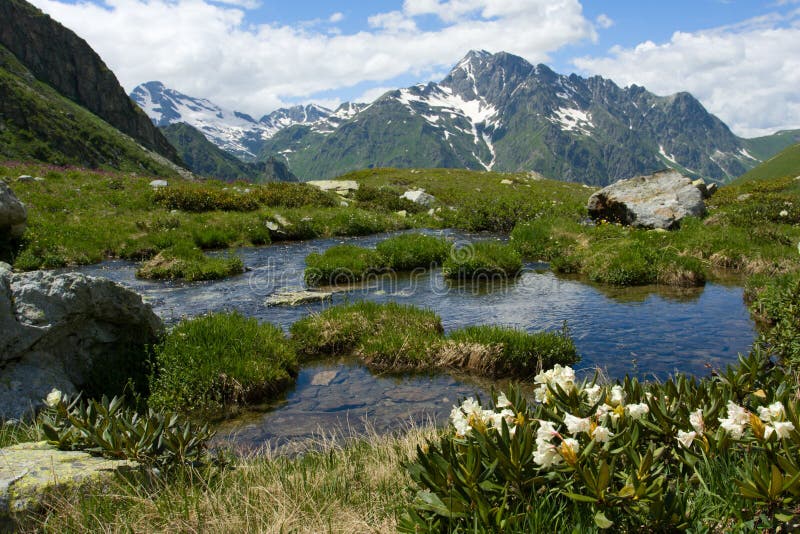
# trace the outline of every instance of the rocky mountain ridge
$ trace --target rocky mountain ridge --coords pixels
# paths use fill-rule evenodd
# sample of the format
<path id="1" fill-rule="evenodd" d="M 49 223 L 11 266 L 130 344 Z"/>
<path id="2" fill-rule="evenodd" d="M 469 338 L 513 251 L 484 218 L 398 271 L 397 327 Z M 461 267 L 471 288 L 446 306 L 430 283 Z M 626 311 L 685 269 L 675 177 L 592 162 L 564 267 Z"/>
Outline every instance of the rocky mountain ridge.
<path id="1" fill-rule="evenodd" d="M 671 167 L 689 175 L 725 183 L 758 164 L 769 151 L 783 149 L 784 137 L 772 143 L 759 140 L 757 145 L 737 136 L 688 92 L 660 97 L 636 85 L 624 88 L 599 76 L 560 75 L 543 64 L 533 65 L 517 55 L 471 50 L 439 84 L 433 82 L 387 92 L 371 104 L 344 104 L 335 111 L 310 106 L 279 110 L 257 121 L 232 111 L 234 117 L 252 126 L 249 132 L 232 123 L 226 129 L 236 134 L 247 151 L 232 150 L 239 155 L 284 158 L 293 172 L 305 180 L 330 178 L 356 169 L 372 167 L 451 167 L 505 171 L 535 171 L 549 176 L 601 186 L 623 178 Z M 225 130 L 225 120 L 232 112 L 215 113 L 214 128 Z M 159 114 L 144 106 L 155 122 L 165 119 L 164 105 Z M 189 112 L 165 120 L 193 122 Z M 226 148 L 225 144 L 198 126 L 217 145 Z"/>
<path id="2" fill-rule="evenodd" d="M 181 163 L 175 150 L 139 108 L 132 103 L 112 72 L 86 42 L 71 31 L 23 0 L 1 0 L 0 5 L 0 20 L 8 22 L 0 25 L 0 44 L 13 54 L 36 78 L 79 105 L 87 109 L 115 128 L 131 137 L 145 147 L 175 163 Z"/>

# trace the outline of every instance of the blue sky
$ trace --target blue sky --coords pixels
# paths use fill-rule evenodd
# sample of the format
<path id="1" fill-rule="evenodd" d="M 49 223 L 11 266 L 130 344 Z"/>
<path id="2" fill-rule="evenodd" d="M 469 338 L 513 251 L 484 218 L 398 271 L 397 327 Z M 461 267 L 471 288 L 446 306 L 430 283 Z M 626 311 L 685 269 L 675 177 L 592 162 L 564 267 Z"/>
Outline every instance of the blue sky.
<path id="1" fill-rule="evenodd" d="M 284 105 L 314 101 L 330 107 L 347 100 L 370 100 L 386 89 L 439 79 L 471 48 L 513 52 L 535 63 L 543 61 L 559 72 L 609 76 L 622 86 L 637 83 L 659 94 L 689 90 L 741 135 L 751 136 L 800 125 L 800 0 L 739 1 L 735 0 L 658 1 L 502 0 L 381 0 L 358 2 L 235 0 L 31 0 L 35 4 L 81 35 L 99 52 L 129 91 L 140 82 L 157 79 L 176 89 L 257 116 Z"/>

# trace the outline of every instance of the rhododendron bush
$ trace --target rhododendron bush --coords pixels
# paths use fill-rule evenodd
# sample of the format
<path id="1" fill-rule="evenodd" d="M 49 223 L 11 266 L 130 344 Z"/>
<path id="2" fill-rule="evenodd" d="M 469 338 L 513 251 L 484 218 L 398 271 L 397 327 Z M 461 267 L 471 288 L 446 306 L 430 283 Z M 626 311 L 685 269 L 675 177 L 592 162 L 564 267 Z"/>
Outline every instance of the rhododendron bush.
<path id="1" fill-rule="evenodd" d="M 800 439 L 796 388 L 762 350 L 755 350 L 736 367 L 717 377 L 700 380 L 681 375 L 662 383 L 642 383 L 634 379 L 605 384 L 592 380 L 578 381 L 572 368 L 557 366 L 536 376 L 533 396 L 513 386 L 484 404 L 470 397 L 452 409 L 450 430 L 439 440 L 420 448 L 416 459 L 407 468 L 419 488 L 414 504 L 400 520 L 404 531 L 456 531 L 460 530 L 529 531 L 537 528 L 535 513 L 548 506 L 555 513 L 589 516 L 594 528 L 680 530 L 701 525 L 720 529 L 698 513 L 692 493 L 703 483 L 701 474 L 710 462 L 729 460 L 739 462 L 736 484 L 740 496 L 753 502 L 736 521 L 747 522 L 749 513 L 776 525 L 790 517 L 800 500 Z"/>

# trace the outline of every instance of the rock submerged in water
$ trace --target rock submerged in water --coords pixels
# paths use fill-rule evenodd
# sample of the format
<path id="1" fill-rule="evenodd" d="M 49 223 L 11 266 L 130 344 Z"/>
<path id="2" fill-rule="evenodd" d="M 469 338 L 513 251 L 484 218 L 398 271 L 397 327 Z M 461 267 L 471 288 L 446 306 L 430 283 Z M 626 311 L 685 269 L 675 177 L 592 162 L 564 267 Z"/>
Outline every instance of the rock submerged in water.
<path id="1" fill-rule="evenodd" d="M 108 365 L 107 374 L 114 374 L 116 358 L 122 355 L 145 354 L 145 345 L 154 343 L 163 331 L 163 323 L 139 295 L 109 280 L 90 277 L 77 273 L 58 274 L 41 271 L 17 274 L 12 272 L 7 264 L 0 263 L 0 390 L 0 418 L 21 419 L 31 414 L 53 387 L 70 394 L 87 385 L 96 370 Z"/>
<path id="2" fill-rule="evenodd" d="M 602 189 L 591 196 L 587 208 L 591 217 L 596 220 L 600 219 L 641 228 L 656 229 L 669 229 L 677 227 L 681 219 L 687 216 L 701 216 L 706 213 L 704 198 L 709 192 L 704 183 L 700 184 L 674 170 L 665 170 L 651 175 L 639 176 L 625 180 L 621 180 Z"/>
<path id="3" fill-rule="evenodd" d="M 24 234 L 27 223 L 27 211 L 25 206 L 16 196 L 8 185 L 4 181 L 0 180 L 0 240 L 5 238 L 16 239 L 20 238 Z"/>

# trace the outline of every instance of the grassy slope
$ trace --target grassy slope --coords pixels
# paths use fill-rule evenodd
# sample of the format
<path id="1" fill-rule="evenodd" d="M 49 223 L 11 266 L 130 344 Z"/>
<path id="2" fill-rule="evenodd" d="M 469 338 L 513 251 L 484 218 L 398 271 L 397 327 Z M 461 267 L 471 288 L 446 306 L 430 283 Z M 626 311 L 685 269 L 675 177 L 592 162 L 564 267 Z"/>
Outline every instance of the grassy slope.
<path id="1" fill-rule="evenodd" d="M 800 130 L 784 130 L 771 135 L 744 140 L 751 154 L 763 160 L 769 159 L 793 144 L 800 142 Z"/>
<path id="2" fill-rule="evenodd" d="M 800 176 L 800 144 L 795 144 L 785 149 L 767 161 L 738 178 L 732 183 L 735 185 L 741 185 L 754 180 L 773 180 L 788 177 L 793 177 Z"/>
<path id="3" fill-rule="evenodd" d="M 175 167 L 164 159 L 142 148 L 139 144 L 87 110 L 64 97 L 48 86 L 36 80 L 33 75 L 9 52 L 0 45 L 0 159 L 33 160 L 60 165 L 75 165 L 105 169 L 116 169 L 163 176 L 172 176 L 176 174 Z"/>
<path id="4" fill-rule="evenodd" d="M 246 163 L 229 153 L 222 150 L 212 143 L 197 129 L 185 123 L 176 123 L 160 129 L 162 133 L 175 148 L 182 159 L 191 171 L 201 176 L 219 179 L 227 181 L 244 180 L 256 183 L 261 183 L 273 181 L 297 181 L 297 179 L 282 162 L 269 158 L 262 162 L 256 163 Z"/>

